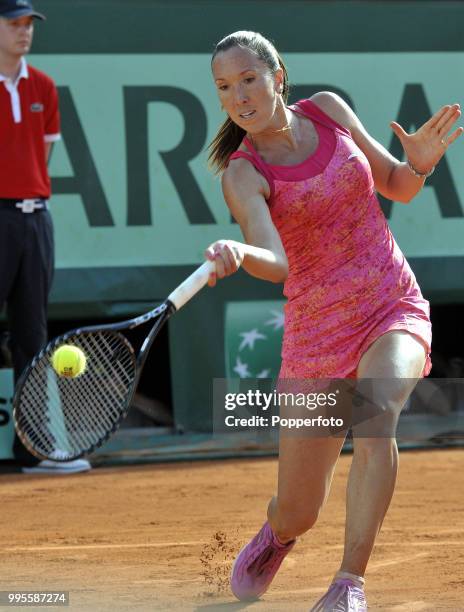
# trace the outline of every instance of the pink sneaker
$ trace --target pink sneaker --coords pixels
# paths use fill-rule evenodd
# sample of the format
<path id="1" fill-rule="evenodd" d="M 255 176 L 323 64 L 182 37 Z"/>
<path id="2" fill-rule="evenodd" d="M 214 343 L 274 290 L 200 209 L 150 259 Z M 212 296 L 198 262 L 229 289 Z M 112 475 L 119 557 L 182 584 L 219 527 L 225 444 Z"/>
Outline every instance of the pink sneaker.
<path id="1" fill-rule="evenodd" d="M 240 600 L 252 600 L 257 599 L 266 591 L 285 557 L 295 544 L 295 540 L 283 545 L 277 539 L 267 521 L 259 532 L 239 553 L 233 565 L 231 577 L 231 589 L 234 595 Z"/>
<path id="2" fill-rule="evenodd" d="M 331 584 L 327 592 L 315 605 L 310 612 L 367 612 L 367 603 L 363 589 L 359 588 L 350 579 L 338 579 Z"/>

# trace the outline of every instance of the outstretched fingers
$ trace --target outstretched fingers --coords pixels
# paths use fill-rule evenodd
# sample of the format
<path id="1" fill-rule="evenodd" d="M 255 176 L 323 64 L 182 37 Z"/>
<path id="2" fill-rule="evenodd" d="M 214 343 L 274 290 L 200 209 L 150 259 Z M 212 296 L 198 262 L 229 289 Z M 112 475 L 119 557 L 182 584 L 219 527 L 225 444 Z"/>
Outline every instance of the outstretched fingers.
<path id="1" fill-rule="evenodd" d="M 437 125 L 443 118 L 448 112 L 451 108 L 451 105 L 445 105 L 436 112 L 423 126 L 425 128 L 429 129 L 436 128 Z"/>
<path id="2" fill-rule="evenodd" d="M 446 146 L 448 146 L 454 142 L 464 131 L 464 127 L 459 127 L 453 132 L 451 136 L 448 137 L 443 139 Z"/>
<path id="3" fill-rule="evenodd" d="M 450 130 L 452 126 L 461 115 L 461 111 L 459 105 L 455 104 L 446 112 L 436 124 L 435 128 L 441 136 L 445 134 Z"/>

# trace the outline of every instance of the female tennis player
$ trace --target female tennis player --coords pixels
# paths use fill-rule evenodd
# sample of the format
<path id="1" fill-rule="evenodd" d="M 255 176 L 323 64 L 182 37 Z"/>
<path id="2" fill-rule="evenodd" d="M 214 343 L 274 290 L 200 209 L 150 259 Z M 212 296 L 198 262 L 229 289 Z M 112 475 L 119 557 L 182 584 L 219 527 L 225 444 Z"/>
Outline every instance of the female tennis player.
<path id="1" fill-rule="evenodd" d="M 280 379 L 356 378 L 389 379 L 390 383 L 376 390 L 376 401 L 395 422 L 417 379 L 430 373 L 431 328 L 428 302 L 423 298 L 415 277 L 391 233 L 379 205 L 375 191 L 396 202 L 410 203 L 451 143 L 462 134 L 462 127 L 451 131 L 460 114 L 459 104 L 445 105 L 412 135 L 393 121 L 390 126 L 402 144 L 407 162 L 400 162 L 370 136 L 349 106 L 334 93 L 321 92 L 292 106 L 286 106 L 289 88 L 286 67 L 273 45 L 259 33 L 239 31 L 218 42 L 212 58 L 212 70 L 220 103 L 228 116 L 210 146 L 210 160 L 222 177 L 222 186 L 227 205 L 243 231 L 244 243 L 221 239 L 207 248 L 206 257 L 216 262 L 216 272 L 210 276 L 210 285 L 242 266 L 250 275 L 274 282 L 285 282 L 284 293 L 287 298 Z M 342 437 L 280 437 L 277 495 L 270 500 L 265 525 L 240 552 L 232 569 L 231 588 L 238 600 L 250 600 L 263 595 L 297 537 L 312 528 L 326 499 L 343 441 Z M 353 458 L 347 486 L 345 546 L 341 565 L 328 590 L 312 610 L 367 610 L 363 578 L 375 540 L 391 500 L 397 475 L 398 453 L 394 435 L 387 437 L 355 437 Z"/>

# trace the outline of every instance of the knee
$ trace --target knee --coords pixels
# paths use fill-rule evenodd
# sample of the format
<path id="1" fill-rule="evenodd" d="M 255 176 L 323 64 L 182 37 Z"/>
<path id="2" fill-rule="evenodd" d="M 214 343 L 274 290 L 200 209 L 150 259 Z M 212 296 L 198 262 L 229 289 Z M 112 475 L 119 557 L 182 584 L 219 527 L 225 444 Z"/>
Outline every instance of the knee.
<path id="1" fill-rule="evenodd" d="M 397 397 L 380 397 L 374 400 L 377 414 L 382 417 L 386 420 L 392 420 L 390 421 L 397 420 L 407 400 L 407 396 L 400 395 Z"/>
<path id="2" fill-rule="evenodd" d="M 285 541 L 292 540 L 310 530 L 314 525 L 316 523 L 318 514 L 306 515 L 302 516 L 288 515 L 277 515 L 275 522 L 271 526 L 274 532 L 281 541 Z"/>
<path id="3" fill-rule="evenodd" d="M 300 508 L 296 508 L 293 504 L 291 505 L 273 498 L 269 506 L 268 513 L 268 518 L 274 532 L 280 540 L 286 540 L 293 539 L 303 534 L 312 528 L 317 521 L 322 505 L 301 506 Z"/>
<path id="4" fill-rule="evenodd" d="M 395 399 L 377 399 L 366 408 L 353 417 L 354 423 L 352 429 L 353 433 L 353 437 L 360 439 L 371 438 L 382 438 L 386 439 L 395 437 L 399 417 L 403 406 L 403 402 Z"/>

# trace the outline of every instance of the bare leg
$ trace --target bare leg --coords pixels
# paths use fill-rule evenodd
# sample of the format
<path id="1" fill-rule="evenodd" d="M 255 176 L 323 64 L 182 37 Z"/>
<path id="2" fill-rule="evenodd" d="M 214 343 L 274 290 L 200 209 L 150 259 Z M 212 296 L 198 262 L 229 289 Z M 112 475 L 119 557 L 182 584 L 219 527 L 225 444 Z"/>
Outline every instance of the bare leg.
<path id="1" fill-rule="evenodd" d="M 346 510 L 345 550 L 340 570 L 359 576 L 363 576 L 377 536 L 393 495 L 398 468 L 398 452 L 395 437 L 358 437 L 354 434 L 354 454 L 347 487 Z M 420 341 L 408 332 L 392 331 L 380 337 L 363 356 L 358 367 L 358 379 L 385 379 L 385 385 L 381 382 L 374 384 L 376 404 L 383 406 L 386 415 L 390 417 L 394 430 L 401 410 L 421 375 L 425 362 L 425 350 Z"/>
<path id="2" fill-rule="evenodd" d="M 334 438 L 327 434 L 331 432 L 318 431 L 319 437 L 315 437 L 314 432 L 302 435 L 295 435 L 283 426 L 280 433 L 278 489 L 277 496 L 270 501 L 267 521 L 256 536 L 241 550 L 234 563 L 231 576 L 231 590 L 239 600 L 255 599 L 261 596 L 269 587 L 285 556 L 293 548 L 292 540 L 312 527 L 316 521 L 321 508 L 327 498 L 335 466 L 345 436 Z M 291 415 L 293 411 L 281 406 L 280 415 L 284 418 Z"/>
<path id="3" fill-rule="evenodd" d="M 281 436 L 279 444 L 279 458 L 278 491 L 277 496 L 271 499 L 268 509 L 268 520 L 274 532 L 282 543 L 289 541 L 305 532 L 314 525 L 328 495 L 335 467 L 344 441 L 343 437 L 302 438 Z"/>

